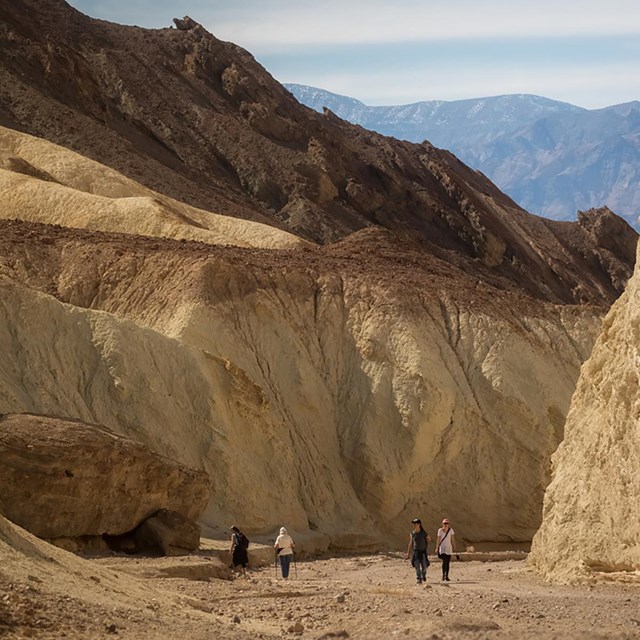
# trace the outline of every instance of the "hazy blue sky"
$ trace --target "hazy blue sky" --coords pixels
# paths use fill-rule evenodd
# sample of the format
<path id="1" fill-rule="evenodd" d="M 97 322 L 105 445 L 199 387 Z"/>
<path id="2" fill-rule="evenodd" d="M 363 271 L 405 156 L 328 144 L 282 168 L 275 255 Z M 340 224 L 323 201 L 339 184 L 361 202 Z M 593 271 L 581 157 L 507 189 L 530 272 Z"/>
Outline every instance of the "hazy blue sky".
<path id="1" fill-rule="evenodd" d="M 398 104 L 435 99 L 447 100 L 513 93 L 532 93 L 592 108 L 640 99 L 640 0 L 316 0 L 150 0 L 71 0 L 70 4 L 91 16 L 116 22 L 156 28 L 172 25 L 172 18 L 188 14 L 221 39 L 232 41 L 249 50 L 279 81 L 307 84 L 357 98 L 368 104 Z"/>

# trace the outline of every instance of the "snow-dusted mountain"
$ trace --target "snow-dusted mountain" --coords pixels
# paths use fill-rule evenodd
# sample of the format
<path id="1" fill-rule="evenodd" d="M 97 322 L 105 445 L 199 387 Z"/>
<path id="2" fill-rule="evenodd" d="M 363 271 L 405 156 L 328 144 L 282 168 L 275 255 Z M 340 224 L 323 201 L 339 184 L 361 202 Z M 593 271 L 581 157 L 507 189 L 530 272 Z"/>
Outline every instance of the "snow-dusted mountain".
<path id="1" fill-rule="evenodd" d="M 605 205 L 625 217 L 635 228 L 640 211 L 640 103 L 636 102 L 577 113 L 559 113 L 545 117 L 532 124 L 499 137 L 483 149 L 478 145 L 465 149 L 465 162 L 480 169 L 525 208 L 558 219 L 572 218 L 575 211 Z"/>
<path id="2" fill-rule="evenodd" d="M 454 101 L 427 101 L 401 106 L 369 106 L 357 100 L 308 86 L 288 84 L 287 88 L 302 103 L 318 111 L 325 107 L 346 120 L 387 135 L 416 142 L 427 139 L 436 146 L 449 149 L 469 165 L 483 172 L 527 210 L 556 219 L 574 219 L 577 211 L 607 205 L 637 227 L 637 219 L 640 211 L 640 101 L 593 111 L 534 95 L 511 95 Z"/>

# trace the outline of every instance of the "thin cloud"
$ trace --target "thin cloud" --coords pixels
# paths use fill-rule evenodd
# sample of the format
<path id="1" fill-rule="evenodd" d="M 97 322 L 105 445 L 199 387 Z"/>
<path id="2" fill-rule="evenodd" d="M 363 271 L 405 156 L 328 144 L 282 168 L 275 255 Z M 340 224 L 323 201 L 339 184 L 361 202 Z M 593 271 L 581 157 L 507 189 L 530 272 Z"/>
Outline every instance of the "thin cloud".
<path id="1" fill-rule="evenodd" d="M 508 2 L 504 0 L 452 0 L 448 2 L 419 2 L 390 3 L 379 0 L 342 2 L 329 0 L 321 3 L 286 5 L 275 3 L 245 12 L 241 4 L 234 14 L 203 16 L 205 26 L 217 36 L 263 52 L 288 46 L 303 45 L 353 44 L 495 38 L 566 37 L 640 34 L 640 3 L 636 0 L 610 0 L 606 3 L 599 0 L 539 0 L 535 2 Z"/>

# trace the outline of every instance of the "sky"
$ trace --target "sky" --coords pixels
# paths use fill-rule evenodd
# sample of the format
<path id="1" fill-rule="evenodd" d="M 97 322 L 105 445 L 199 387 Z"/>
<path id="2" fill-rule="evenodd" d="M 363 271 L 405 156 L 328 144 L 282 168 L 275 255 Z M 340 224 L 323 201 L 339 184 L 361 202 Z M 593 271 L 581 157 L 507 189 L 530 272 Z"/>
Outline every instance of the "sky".
<path id="1" fill-rule="evenodd" d="M 640 0 L 315 0 L 79 0 L 70 0 L 71 5 L 93 17 L 151 28 L 172 26 L 172 18 L 189 15 L 220 39 L 233 42 L 250 51 L 277 80 L 314 86 L 359 99 L 368 105 L 395 105 L 427 100 L 451 100 L 517 93 L 535 94 L 592 109 L 640 99 Z"/>

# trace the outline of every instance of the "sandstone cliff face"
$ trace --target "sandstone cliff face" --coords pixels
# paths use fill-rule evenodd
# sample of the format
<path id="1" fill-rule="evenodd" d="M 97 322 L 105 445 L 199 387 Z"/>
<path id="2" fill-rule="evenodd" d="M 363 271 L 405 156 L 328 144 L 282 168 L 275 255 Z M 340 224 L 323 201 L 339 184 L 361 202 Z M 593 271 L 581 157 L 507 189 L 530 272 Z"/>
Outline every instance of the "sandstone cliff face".
<path id="1" fill-rule="evenodd" d="M 530 563 L 548 579 L 560 581 L 586 580 L 617 573 L 616 578 L 631 579 L 640 572 L 640 520 L 637 513 L 640 496 L 640 398 L 639 394 L 640 364 L 637 353 L 640 342 L 640 277 L 636 271 L 622 297 L 616 302 L 606 318 L 590 358 L 583 367 L 567 420 L 565 438 L 553 458 L 553 479 L 545 494 L 542 525 L 534 540 Z"/>
<path id="2" fill-rule="evenodd" d="M 537 528 L 550 455 L 562 439 L 565 416 L 581 362 L 587 357 L 599 325 L 600 309 L 543 305 L 519 294 L 494 289 L 439 260 L 398 244 L 396 239 L 372 232 L 353 240 L 360 252 L 349 246 L 291 252 L 248 250 L 99 234 L 4 222 L 1 264 L 4 276 L 0 395 L 0 412 L 31 412 L 78 417 L 135 437 L 191 466 L 202 467 L 212 476 L 213 496 L 203 522 L 212 526 L 238 519 L 249 531 L 269 531 L 284 522 L 295 531 L 318 530 L 340 548 L 399 542 L 407 521 L 417 513 L 431 522 L 445 514 L 454 519 L 461 537 L 469 540 L 528 541 Z"/>

